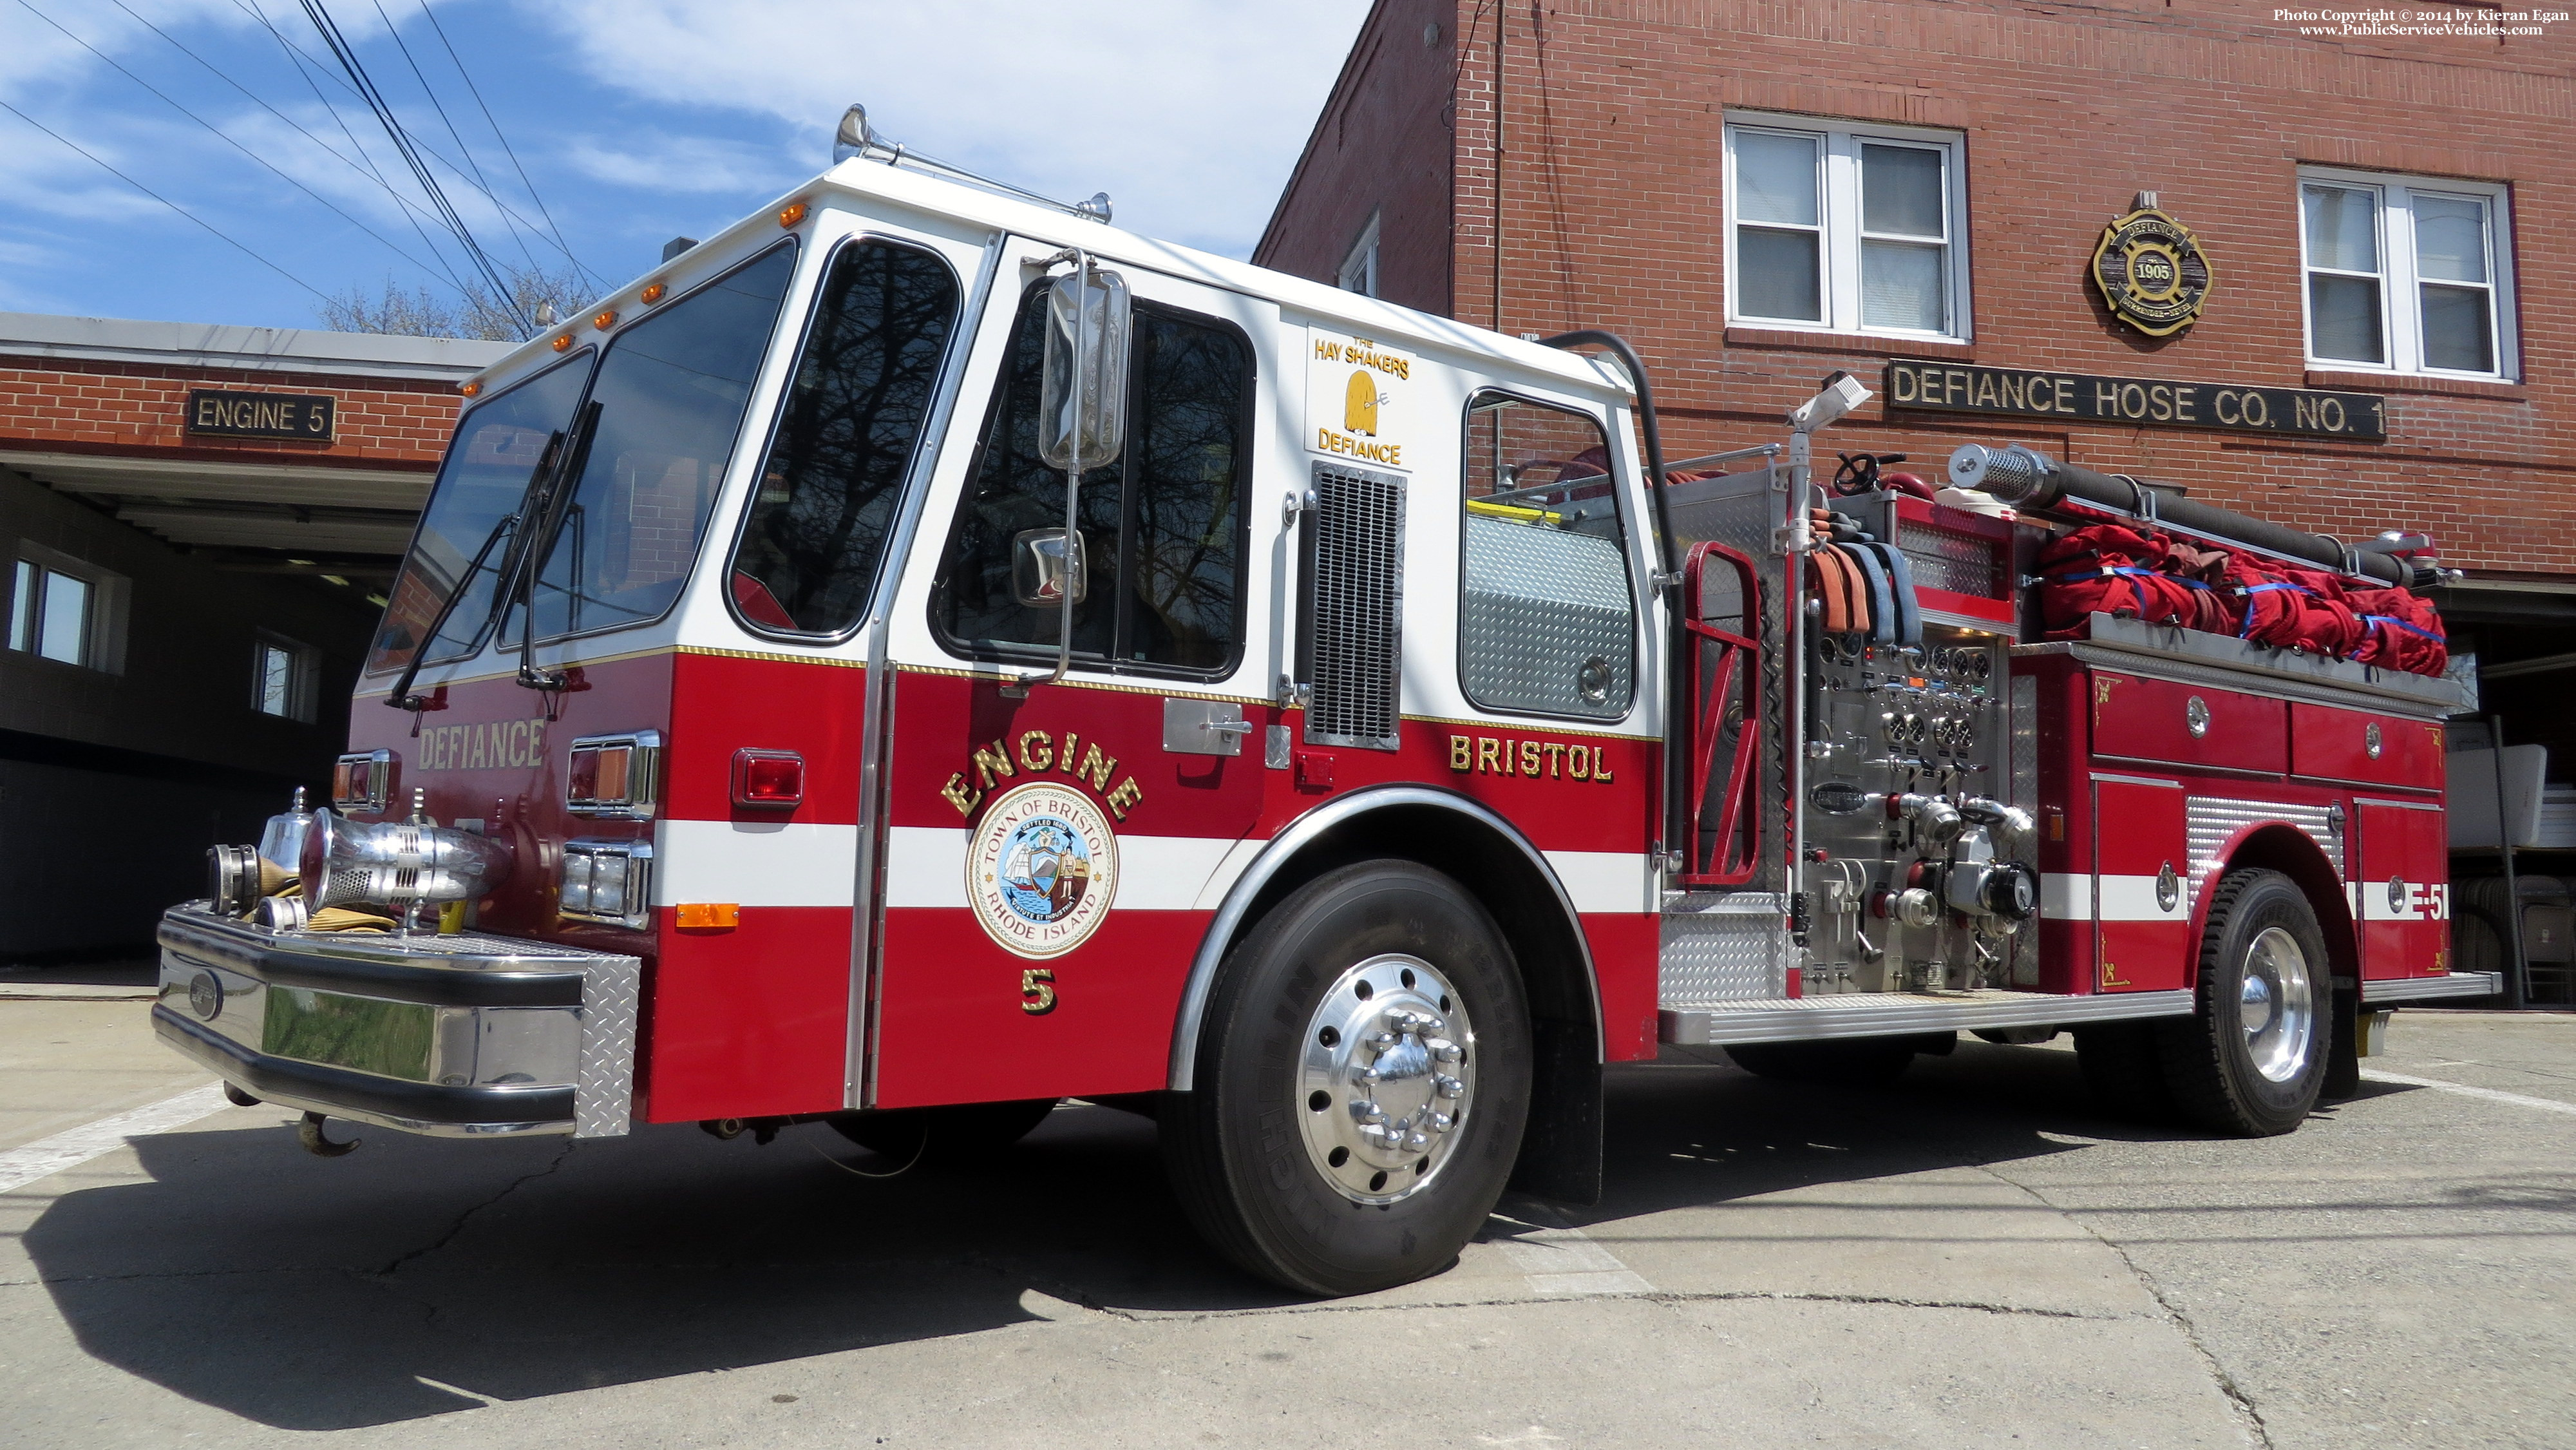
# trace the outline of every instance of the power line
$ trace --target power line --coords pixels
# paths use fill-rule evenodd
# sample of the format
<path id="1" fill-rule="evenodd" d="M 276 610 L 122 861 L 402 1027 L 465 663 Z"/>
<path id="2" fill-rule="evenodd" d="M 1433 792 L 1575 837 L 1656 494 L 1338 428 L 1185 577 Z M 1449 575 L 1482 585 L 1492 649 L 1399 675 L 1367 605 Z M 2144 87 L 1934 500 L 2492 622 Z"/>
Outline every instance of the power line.
<path id="1" fill-rule="evenodd" d="M 35 7 L 30 0 L 17 0 L 22 7 L 190 119 L 324 206 L 416 267 L 426 266 L 393 243 L 296 178 L 280 169 L 222 130 L 173 99 Z"/>
<path id="2" fill-rule="evenodd" d="M 474 186 L 488 197 L 494 196 L 472 151 L 446 112 L 442 103 L 384 7 L 383 0 L 372 0 L 373 5 L 432 108 L 457 145 L 472 175 Z M 503 226 L 519 249 L 532 272 L 538 265 L 504 211 Z"/>
<path id="3" fill-rule="evenodd" d="M 144 194 L 179 214 L 326 303 L 332 300 L 317 289 L 185 208 L 180 206 L 64 136 L 39 122 L 6 100 L 0 98 L 0 107 L 98 165 Z"/>
<path id="4" fill-rule="evenodd" d="M 537 327 L 519 308 L 519 301 L 420 157 L 405 129 L 320 0 L 300 0 L 301 6 L 356 89 L 370 107 L 430 201 L 492 291 L 492 306 L 506 311 L 518 325 L 523 339 L 534 335 Z"/>
<path id="5" fill-rule="evenodd" d="M 418 0 L 421 11 L 437 35 L 497 139 L 547 226 L 552 231 L 555 244 L 579 271 L 589 272 L 573 254 L 542 198 L 488 106 L 461 58 L 449 40 L 427 0 Z M 590 273 L 594 280 L 600 280 L 595 273 Z"/>
<path id="6" fill-rule="evenodd" d="M 234 0 L 235 5 L 263 26 L 296 65 L 297 71 L 347 136 L 351 133 L 336 107 L 321 92 L 313 77 L 316 73 L 328 77 L 338 87 L 364 102 L 365 97 L 352 87 L 346 78 L 306 52 L 247 0 Z M 610 285 L 606 279 L 580 261 L 557 232 L 551 242 L 572 266 L 595 285 L 605 287 Z M 405 133 L 413 148 L 441 164 L 471 187 L 474 183 L 461 167 L 432 147 Z M 487 188 L 477 187 L 478 191 L 499 210 L 533 233 L 544 235 L 536 225 Z M 379 184 L 392 188 L 379 174 Z M 541 213 L 544 209 L 541 198 L 536 198 Z M 352 146 L 358 146 L 355 137 L 351 134 Z"/>
<path id="7" fill-rule="evenodd" d="M 416 205 L 389 184 L 366 157 L 364 151 L 337 113 L 290 54 L 290 64 L 305 81 L 317 100 L 339 125 L 359 157 L 353 160 L 241 83 L 224 70 L 210 62 L 148 19 L 138 14 L 122 0 L 110 0 L 122 11 L 252 101 L 313 143 L 316 147 L 383 189 L 402 211 L 405 221 L 410 224 L 433 260 L 425 269 L 446 279 L 449 285 L 463 294 L 464 290 L 443 256 L 419 224 Z M 422 265 L 415 260 L 414 265 Z"/>

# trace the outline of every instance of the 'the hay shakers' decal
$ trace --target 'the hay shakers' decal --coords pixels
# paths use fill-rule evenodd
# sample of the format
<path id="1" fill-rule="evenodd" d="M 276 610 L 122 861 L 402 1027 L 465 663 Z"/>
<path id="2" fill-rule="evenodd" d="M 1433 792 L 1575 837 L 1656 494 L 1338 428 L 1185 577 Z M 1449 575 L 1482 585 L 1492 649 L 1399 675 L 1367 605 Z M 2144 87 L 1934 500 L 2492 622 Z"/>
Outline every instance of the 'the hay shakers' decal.
<path id="1" fill-rule="evenodd" d="M 1119 877 L 1115 837 L 1101 809 L 1076 787 L 1039 780 L 1010 790 L 992 800 L 970 837 L 967 858 L 967 894 L 979 924 L 1000 946 L 1023 957 L 1050 958 L 1078 947 L 1099 925 L 1111 907 Z"/>
<path id="2" fill-rule="evenodd" d="M 1310 447 L 1315 451 L 1391 469 L 1407 470 L 1404 454 L 1409 429 L 1402 394 L 1410 379 L 1413 359 L 1362 337 L 1311 329 L 1307 373 L 1307 411 Z"/>
<path id="3" fill-rule="evenodd" d="M 2093 259 L 2093 277 L 2110 310 L 2121 320 L 2146 335 L 2161 337 L 2178 331 L 2197 320 L 2212 284 L 2212 270 L 2195 234 L 2142 196 L 2140 208 L 2111 221 L 2105 228 Z"/>

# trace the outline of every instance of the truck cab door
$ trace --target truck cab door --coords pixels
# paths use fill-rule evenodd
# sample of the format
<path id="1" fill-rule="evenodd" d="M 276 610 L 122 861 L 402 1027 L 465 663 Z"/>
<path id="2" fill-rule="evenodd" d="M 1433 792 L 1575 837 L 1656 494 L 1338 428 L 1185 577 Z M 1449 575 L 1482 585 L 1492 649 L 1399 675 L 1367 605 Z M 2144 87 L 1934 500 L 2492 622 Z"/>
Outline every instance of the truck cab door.
<path id="1" fill-rule="evenodd" d="M 891 643 L 893 695 L 868 1102 L 893 1106 L 1134 1092 L 1162 1088 L 1172 1023 L 1188 967 L 1221 893 L 1220 869 L 1257 820 L 1263 793 L 1261 732 L 1275 719 L 1265 654 L 1268 550 L 1254 551 L 1251 501 L 1285 485 L 1257 474 L 1278 372 L 1275 305 L 1140 267 L 1111 263 L 1133 298 L 1124 447 L 1080 479 L 1072 665 L 1055 682 L 1062 596 L 1036 589 L 1031 544 L 1061 539 L 1067 477 L 1039 458 L 1037 431 L 1050 245 L 1012 238 L 976 343 L 951 442 L 908 561 Z"/>

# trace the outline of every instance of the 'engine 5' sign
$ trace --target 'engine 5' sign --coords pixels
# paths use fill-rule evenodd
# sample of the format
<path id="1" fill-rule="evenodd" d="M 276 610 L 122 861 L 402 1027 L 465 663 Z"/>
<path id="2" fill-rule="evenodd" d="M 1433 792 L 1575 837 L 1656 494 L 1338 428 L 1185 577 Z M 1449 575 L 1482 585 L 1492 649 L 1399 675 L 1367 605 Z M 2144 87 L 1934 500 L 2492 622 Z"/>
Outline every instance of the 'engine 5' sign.
<path id="1" fill-rule="evenodd" d="M 191 434 L 246 438 L 329 442 L 335 437 L 336 400 L 330 396 L 205 389 L 192 389 L 188 396 L 186 431 Z"/>

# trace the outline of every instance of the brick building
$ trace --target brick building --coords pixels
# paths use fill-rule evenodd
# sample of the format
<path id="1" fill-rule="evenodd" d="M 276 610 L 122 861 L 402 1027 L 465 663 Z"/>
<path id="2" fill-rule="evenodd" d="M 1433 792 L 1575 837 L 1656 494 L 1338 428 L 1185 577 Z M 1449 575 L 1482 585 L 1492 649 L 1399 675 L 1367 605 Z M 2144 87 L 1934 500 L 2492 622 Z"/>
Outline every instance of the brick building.
<path id="1" fill-rule="evenodd" d="M 1254 260 L 1514 334 L 1603 326 L 1626 334 L 1651 366 L 1671 458 L 1778 439 L 1783 410 L 1844 368 L 1880 395 L 1818 441 L 1829 449 L 1903 452 L 1930 475 L 1960 442 L 2021 442 L 2064 459 L 2188 488 L 2193 497 L 2350 540 L 2398 527 L 2429 529 L 2468 581 L 2441 594 L 2455 649 L 2480 654 L 2487 707 L 2503 711 L 2508 738 L 2550 744 L 2556 780 L 2576 766 L 2576 512 L 2576 247 L 2576 23 L 2549 23 L 2537 37 L 2307 38 L 2263 7 L 2196 0 L 2107 0 L 2040 7 L 1994 0 L 1832 0 L 1789 6 L 1741 0 L 1381 0 L 1363 27 Z M 2151 208 L 2148 230 L 2104 243 L 2108 225 Z M 2168 327 L 2176 295 L 2196 292 L 2198 316 Z M 2189 229 L 2188 244 L 2152 234 L 2157 216 Z M 2133 322 L 2098 275 L 2130 292 Z"/>
<path id="2" fill-rule="evenodd" d="M 506 344 L 0 313 L 0 540 L 10 572 L 6 648 L 0 650 L 0 928 L 0 960 L 38 958 L 146 943 L 161 908 L 200 891 L 206 844 L 252 839 L 295 784 L 323 785 L 345 737 L 349 688 L 458 410 L 457 383 L 506 351 Z"/>

